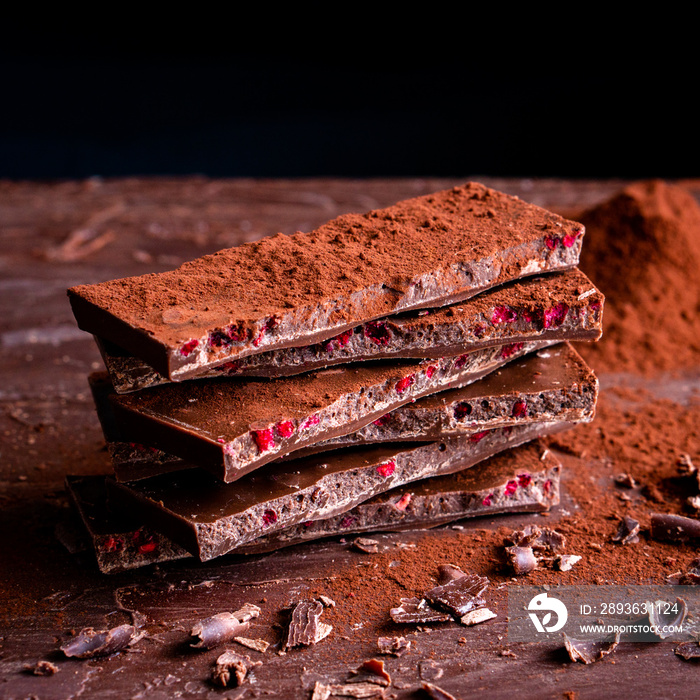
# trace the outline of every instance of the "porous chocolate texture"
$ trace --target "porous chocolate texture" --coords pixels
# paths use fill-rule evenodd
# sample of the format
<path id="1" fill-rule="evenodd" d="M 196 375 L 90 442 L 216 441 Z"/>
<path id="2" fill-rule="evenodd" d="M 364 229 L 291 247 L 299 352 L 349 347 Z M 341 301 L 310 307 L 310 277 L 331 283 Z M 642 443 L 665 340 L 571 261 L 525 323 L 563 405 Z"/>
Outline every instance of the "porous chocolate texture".
<path id="1" fill-rule="evenodd" d="M 220 556 L 260 537 L 306 521 L 331 517 L 344 513 L 367 499 L 396 487 L 429 477 L 458 472 L 510 447 L 572 427 L 569 422 L 550 422 L 501 428 L 425 444 L 394 444 L 363 448 L 348 448 L 319 456 L 269 465 L 227 486 L 197 468 L 127 484 L 108 479 L 107 484 L 114 509 L 125 508 L 150 527 L 164 534 L 204 561 Z"/>
<path id="2" fill-rule="evenodd" d="M 553 453 L 537 440 L 494 456 L 470 468 L 448 475 L 428 478 L 380 494 L 335 517 L 303 522 L 270 535 L 265 535 L 233 551 L 237 553 L 261 553 L 320 538 L 364 532 L 389 531 L 433 527 L 459 519 L 504 513 L 543 512 L 559 503 L 561 464 Z M 188 552 L 161 535 L 146 540 L 156 546 L 144 548 L 140 546 L 145 528 L 123 511 L 112 513 L 108 507 L 104 475 L 66 477 L 66 487 L 87 531 L 96 553 L 98 566 L 103 573 L 111 573 L 191 556 Z"/>
<path id="3" fill-rule="evenodd" d="M 506 282 L 537 273 L 571 268 L 577 266 L 584 229 L 582 225 L 476 183 L 401 202 L 385 209 L 342 216 L 309 233 L 280 234 L 191 261 L 172 271 L 73 287 L 67 291 L 79 328 L 112 342 L 148 363 L 158 372 L 176 381 L 192 377 L 208 367 L 271 349 L 319 343 L 365 322 L 404 311 L 450 304 Z"/>
<path id="4" fill-rule="evenodd" d="M 488 348 L 459 356 L 430 360 L 345 366 L 274 380 L 241 379 L 203 380 L 168 384 L 134 393 L 110 396 L 113 414 L 123 441 L 137 443 L 161 450 L 200 465 L 225 482 L 231 482 L 273 460 L 326 439 L 353 432 L 388 412 L 419 398 L 441 390 L 466 384 L 516 356 L 542 346 L 538 343 L 524 344 L 504 359 L 501 347 Z"/>
<path id="5" fill-rule="evenodd" d="M 227 362 L 202 372 L 200 376 L 286 376 L 342 363 L 389 358 L 435 358 L 496 345 L 508 346 L 536 340 L 597 340 L 601 337 L 604 297 L 578 269 L 534 277 L 512 283 L 451 306 L 406 313 L 366 323 L 319 343 L 269 351 Z M 96 339 L 116 391 L 124 393 L 162 384 L 170 381 L 142 361 L 108 341 Z"/>

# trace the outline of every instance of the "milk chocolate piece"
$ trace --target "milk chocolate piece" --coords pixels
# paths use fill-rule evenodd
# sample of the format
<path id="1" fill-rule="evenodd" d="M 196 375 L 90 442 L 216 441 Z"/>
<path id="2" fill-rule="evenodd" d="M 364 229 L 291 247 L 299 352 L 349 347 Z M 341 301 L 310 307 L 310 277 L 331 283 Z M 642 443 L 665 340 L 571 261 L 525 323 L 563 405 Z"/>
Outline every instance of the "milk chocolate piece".
<path id="1" fill-rule="evenodd" d="M 399 606 L 390 609 L 390 617 L 395 623 L 404 624 L 421 624 L 452 621 L 452 616 L 446 612 L 434 609 L 425 598 L 409 597 L 411 598 L 401 598 Z"/>
<path id="2" fill-rule="evenodd" d="M 680 643 L 674 650 L 675 654 L 687 660 L 700 658 L 700 642 L 693 640 Z"/>
<path id="3" fill-rule="evenodd" d="M 665 540 L 681 542 L 686 542 L 700 538 L 700 520 L 672 514 L 651 513 L 651 538 L 658 540 Z"/>
<path id="4" fill-rule="evenodd" d="M 83 659 L 104 656 L 109 656 L 126 648 L 134 639 L 136 635 L 136 629 L 131 625 L 124 624 L 108 630 L 97 631 L 92 628 L 85 628 L 74 638 L 61 646 L 61 650 L 66 656 Z"/>
<path id="5" fill-rule="evenodd" d="M 401 636 L 396 636 L 392 637 L 386 636 L 377 638 L 377 645 L 380 654 L 389 655 L 399 657 L 409 651 L 411 646 L 411 641 Z"/>
<path id="6" fill-rule="evenodd" d="M 235 612 L 223 612 L 202 620 L 195 624 L 191 631 L 191 636 L 198 641 L 190 643 L 193 648 L 208 649 L 214 648 L 230 641 L 248 630 L 250 620 L 259 616 L 260 608 L 251 604 L 246 604 L 243 608 Z"/>
<path id="7" fill-rule="evenodd" d="M 118 344 L 173 380 L 196 376 L 202 369 L 263 351 L 323 341 L 359 324 L 406 310 L 445 305 L 522 276 L 577 266 L 584 226 L 478 184 L 470 184 L 405 201 L 382 210 L 342 216 L 309 233 L 280 234 L 188 262 L 173 271 L 74 287 L 67 291 L 79 328 Z"/>
<path id="8" fill-rule="evenodd" d="M 111 480 L 107 482 L 115 508 L 123 507 L 197 556 L 203 561 L 217 557 L 260 537 L 306 521 L 341 514 L 377 494 L 426 477 L 455 473 L 507 448 L 572 426 L 569 422 L 553 422 L 501 428 L 427 444 L 395 444 L 364 448 L 350 448 L 317 456 L 269 465 L 229 485 L 224 485 L 200 470 L 193 469 L 123 485 Z M 517 492 L 520 482 L 515 480 L 505 491 Z"/>
<path id="9" fill-rule="evenodd" d="M 560 462 L 541 442 L 534 441 L 490 458 L 472 468 L 449 475 L 429 478 L 377 495 L 343 514 L 328 519 L 308 521 L 262 537 L 233 551 L 241 553 L 267 552 L 283 547 L 334 535 L 376 531 L 431 527 L 462 518 L 510 512 L 535 512 L 547 510 L 559 501 Z M 100 476 L 67 477 L 65 485 L 79 509 L 86 510 L 80 496 L 84 492 L 90 494 L 91 517 L 84 520 L 96 548 L 107 537 L 127 543 L 140 538 L 136 533 L 143 529 L 122 513 L 111 514 L 107 507 L 104 478 Z M 108 573 L 192 555 L 162 536 L 157 536 L 169 546 L 160 545 L 150 552 L 140 552 L 137 558 L 129 547 L 112 551 L 107 555 L 97 552 L 101 571 Z M 440 583 L 448 582 L 441 577 Z"/>
<path id="10" fill-rule="evenodd" d="M 526 279 L 481 294 L 473 298 L 448 307 L 407 313 L 364 324 L 320 343 L 265 352 L 222 364 L 200 373 L 204 377 L 239 376 L 285 376 L 343 363 L 386 358 L 432 358 L 456 354 L 496 345 L 511 345 L 538 340 L 597 340 L 602 332 L 603 296 L 581 271 L 574 270 Z M 122 393 L 158 385 L 170 381 L 142 361 L 107 340 L 96 339 L 116 391 Z"/>
<path id="11" fill-rule="evenodd" d="M 467 574 L 455 579 L 445 584 L 437 586 L 425 593 L 423 597 L 428 601 L 433 608 L 444 610 L 456 617 L 462 617 L 472 610 L 485 606 L 485 600 L 481 597 L 490 583 L 488 578 L 473 574 Z"/>
<path id="12" fill-rule="evenodd" d="M 640 528 L 640 522 L 628 516 L 623 516 L 620 520 L 616 534 L 611 538 L 614 543 L 624 544 L 635 543 L 639 541 L 638 535 Z"/>
<path id="13" fill-rule="evenodd" d="M 620 640 L 620 633 L 618 632 L 613 635 L 602 640 L 580 640 L 569 637 L 566 633 L 563 634 L 566 649 L 572 661 L 587 664 L 593 663 L 614 652 Z"/>
<path id="14" fill-rule="evenodd" d="M 326 637 L 332 630 L 332 626 L 320 621 L 320 617 L 324 609 L 323 604 L 319 601 L 302 601 L 296 604 L 292 611 L 285 645 L 285 649 L 301 646 L 306 646 L 317 643 Z"/>
<path id="15" fill-rule="evenodd" d="M 195 381 L 169 384 L 136 393 L 110 396 L 113 413 L 123 440 L 153 447 L 201 465 L 227 484 L 282 456 L 325 440 L 355 431 L 391 411 L 416 399 L 444 389 L 463 385 L 505 362 L 498 347 L 477 351 L 479 357 L 469 355 L 418 362 L 384 363 L 340 367 L 272 381 L 251 379 Z"/>

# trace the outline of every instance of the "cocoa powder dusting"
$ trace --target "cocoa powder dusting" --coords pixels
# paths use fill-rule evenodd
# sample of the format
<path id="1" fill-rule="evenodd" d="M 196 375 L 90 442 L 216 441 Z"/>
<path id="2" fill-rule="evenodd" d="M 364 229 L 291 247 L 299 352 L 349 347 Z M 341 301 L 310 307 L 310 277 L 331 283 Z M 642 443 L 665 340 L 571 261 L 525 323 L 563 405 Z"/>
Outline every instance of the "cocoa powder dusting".
<path id="1" fill-rule="evenodd" d="M 507 586 L 539 584 L 665 583 L 668 575 L 689 568 L 697 552 L 692 544 L 653 541 L 650 537 L 650 513 L 663 512 L 699 517 L 687 499 L 699 493 L 697 478 L 682 467 L 688 459 L 700 461 L 700 401 L 692 383 L 668 382 L 668 373 L 684 368 L 697 368 L 700 321 L 695 315 L 700 289 L 695 272 L 700 264 L 700 208 L 690 194 L 679 188 L 656 181 L 634 184 L 581 218 L 588 227 L 580 265 L 606 296 L 603 339 L 596 344 L 580 343 L 576 346 L 598 373 L 602 387 L 595 420 L 549 439 L 549 446 L 560 455 L 564 465 L 564 493 L 561 506 L 547 518 L 533 515 L 529 522 L 553 528 L 566 537 L 566 553 L 583 557 L 569 572 L 540 567 L 515 582 L 503 549 L 512 530 L 489 518 L 484 527 L 454 531 L 448 525 L 409 540 L 414 545 L 359 557 L 358 564 L 333 580 L 325 592 L 344 602 L 330 615 L 339 615 L 334 624 L 351 626 L 369 618 L 392 633 L 406 633 L 388 620 L 388 609 L 402 597 L 419 596 L 436 583 L 440 564 L 452 564 L 490 579 L 489 606 L 504 611 Z M 640 522 L 639 541 L 621 545 L 613 541 L 622 517 Z"/>

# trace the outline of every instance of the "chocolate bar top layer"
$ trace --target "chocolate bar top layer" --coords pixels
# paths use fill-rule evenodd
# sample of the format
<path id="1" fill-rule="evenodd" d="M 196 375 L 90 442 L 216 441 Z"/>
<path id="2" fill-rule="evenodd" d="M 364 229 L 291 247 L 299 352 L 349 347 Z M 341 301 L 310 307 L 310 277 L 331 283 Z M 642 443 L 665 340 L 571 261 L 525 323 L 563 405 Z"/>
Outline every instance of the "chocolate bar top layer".
<path id="1" fill-rule="evenodd" d="M 481 430 L 533 420 L 545 421 L 566 420 L 589 422 L 594 419 L 599 387 L 599 383 L 593 371 L 570 344 L 564 343 L 543 349 L 511 362 L 467 386 L 437 393 L 401 407 L 379 418 L 353 433 L 321 442 L 309 449 L 329 449 L 346 445 L 388 441 L 441 439 L 449 435 L 457 435 L 476 429 Z"/>
<path id="2" fill-rule="evenodd" d="M 260 538 L 233 551 L 237 553 L 254 553 L 271 551 L 283 547 L 324 537 L 362 532 L 412 529 L 432 527 L 458 519 L 503 513 L 542 512 L 559 503 L 560 463 L 541 441 L 536 440 L 488 459 L 473 467 L 450 475 L 429 478 L 377 495 L 343 514 L 328 519 L 308 521 Z M 148 530 L 125 513 L 109 511 L 104 475 L 66 476 L 66 488 L 94 547 L 98 565 L 102 573 L 111 573 L 191 556 L 188 552 L 158 533 Z"/>
<path id="3" fill-rule="evenodd" d="M 115 419 L 124 440 L 154 447 L 201 465 L 227 483 L 275 459 L 323 440 L 352 432 L 392 410 L 430 393 L 465 384 L 528 349 L 524 346 L 504 357 L 501 347 L 490 348 L 461 356 L 420 362 L 376 363 L 345 366 L 274 380 L 239 379 L 203 380 L 168 384 L 139 392 L 110 396 Z"/>
<path id="4" fill-rule="evenodd" d="M 73 287 L 67 291 L 79 328 L 111 341 L 138 356 L 173 380 L 195 375 L 201 368 L 269 349 L 319 342 L 364 322 L 409 309 L 445 305 L 514 279 L 540 272 L 574 267 L 578 261 L 584 226 L 474 182 L 463 186 L 401 202 L 385 209 L 342 216 L 309 233 L 280 234 L 193 260 L 172 271 Z"/>
<path id="5" fill-rule="evenodd" d="M 107 483 L 113 508 L 125 508 L 146 525 L 164 534 L 204 561 L 224 554 L 259 537 L 305 521 L 337 515 L 382 492 L 419 479 L 451 473 L 470 467 L 501 451 L 541 436 L 567 429 L 575 424 L 564 422 L 551 422 L 501 428 L 425 444 L 392 444 L 363 448 L 349 448 L 299 460 L 272 464 L 226 486 L 196 468 L 123 485 L 110 479 Z"/>
<path id="6" fill-rule="evenodd" d="M 536 339 L 553 339 L 598 340 L 602 333 L 603 296 L 579 269 L 571 270 L 516 281 L 447 307 L 410 312 L 363 324 L 322 342 L 304 346 L 278 349 L 244 357 L 203 371 L 202 376 L 285 376 L 342 363 L 385 358 L 430 358 L 462 353 L 466 350 Z M 161 384 L 169 380 L 142 361 L 104 339 L 96 339 L 116 390 L 121 393 Z"/>

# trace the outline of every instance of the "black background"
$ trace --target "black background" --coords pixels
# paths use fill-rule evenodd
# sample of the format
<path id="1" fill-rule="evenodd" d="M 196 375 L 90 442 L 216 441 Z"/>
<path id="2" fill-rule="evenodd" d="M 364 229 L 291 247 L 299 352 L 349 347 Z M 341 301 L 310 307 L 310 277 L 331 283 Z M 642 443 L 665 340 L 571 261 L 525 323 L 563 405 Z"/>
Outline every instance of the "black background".
<path id="1" fill-rule="evenodd" d="M 698 177 L 697 87 L 692 64 L 652 53 L 648 41 L 608 56 L 605 38 L 549 32 L 485 37 L 466 25 L 460 50 L 440 51 L 417 40 L 389 42 L 385 25 L 336 34 L 328 28 L 259 33 L 259 20 L 222 27 L 217 16 L 194 22 L 183 16 L 173 30 L 157 23 L 93 22 L 88 29 L 74 22 L 4 25 L 0 59 L 2 89 L 0 111 L 0 177 L 14 179 L 78 178 L 96 176 L 205 174 L 210 176 L 279 177 L 336 176 L 366 177 L 475 175 L 588 178 Z M 433 26 L 425 28 L 433 47 L 442 43 Z"/>

